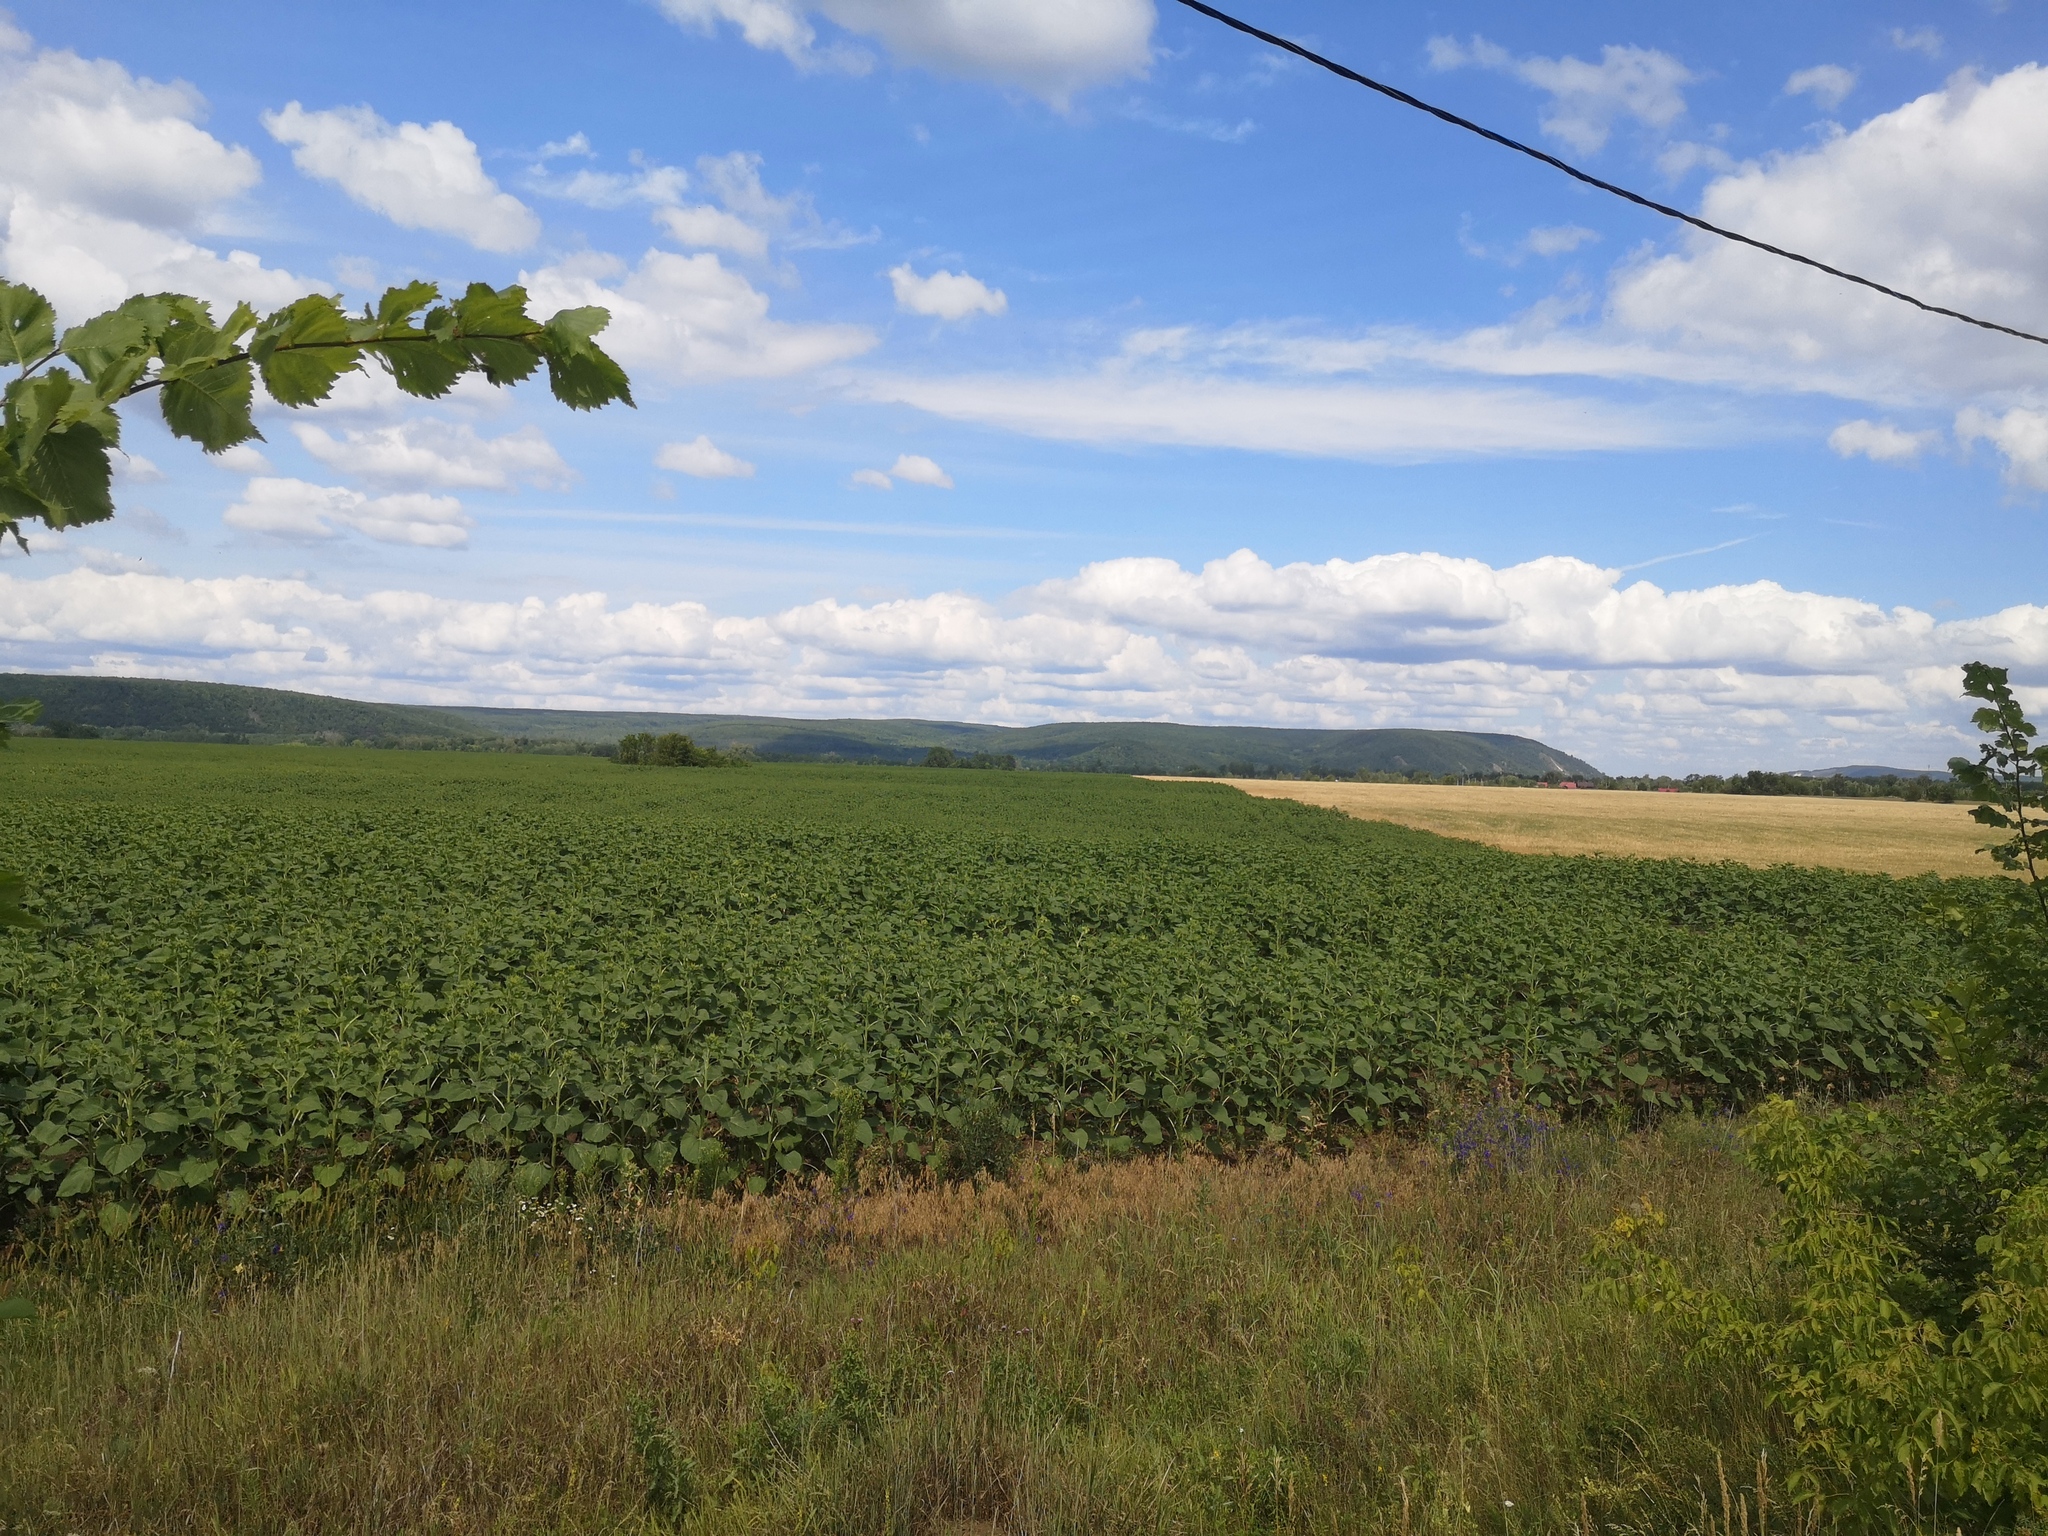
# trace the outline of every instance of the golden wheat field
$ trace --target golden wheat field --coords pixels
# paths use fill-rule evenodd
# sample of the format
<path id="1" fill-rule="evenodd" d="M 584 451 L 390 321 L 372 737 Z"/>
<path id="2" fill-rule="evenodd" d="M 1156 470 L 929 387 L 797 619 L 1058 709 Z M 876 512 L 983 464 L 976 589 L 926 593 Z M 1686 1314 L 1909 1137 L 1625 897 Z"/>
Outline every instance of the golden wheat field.
<path id="1" fill-rule="evenodd" d="M 1989 837 L 1964 806 L 1918 802 L 1459 786 L 1220 779 L 1251 796 L 1291 799 L 1521 852 L 1739 861 L 1758 866 L 1792 863 L 1896 875 L 1994 875 L 1997 867 L 1977 850 Z"/>

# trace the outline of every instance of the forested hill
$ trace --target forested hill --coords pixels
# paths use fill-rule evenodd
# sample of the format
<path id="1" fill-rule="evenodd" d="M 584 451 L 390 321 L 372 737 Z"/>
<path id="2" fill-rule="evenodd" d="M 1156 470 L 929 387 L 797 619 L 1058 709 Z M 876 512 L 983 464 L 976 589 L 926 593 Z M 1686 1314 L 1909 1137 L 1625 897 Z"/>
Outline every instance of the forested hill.
<path id="1" fill-rule="evenodd" d="M 194 740 L 230 739 L 256 742 L 389 740 L 413 738 L 451 740 L 488 733 L 436 709 L 371 703 L 283 690 L 206 682 L 0 673 L 0 699 L 39 699 L 45 726 L 85 725 L 106 732 Z"/>
<path id="2" fill-rule="evenodd" d="M 45 723 L 62 729 L 84 725 L 106 734 L 192 740 L 352 742 L 428 746 L 516 742 L 603 745 L 631 732 L 681 732 L 716 748 L 744 747 L 766 760 L 920 763 L 931 748 L 1014 757 L 1020 767 L 1082 771 L 1216 774 L 1414 772 L 1540 777 L 1548 773 L 1595 776 L 1592 765 L 1534 740 L 1513 735 L 1401 729 L 1347 731 L 1148 723 L 1065 723 L 1017 728 L 922 720 L 806 720 L 727 715 L 433 707 L 377 704 L 302 693 L 207 682 L 0 674 L 0 698 L 40 698 Z"/>
<path id="3" fill-rule="evenodd" d="M 1530 739 L 1508 735 L 1401 729 L 1344 731 L 1136 722 L 1071 722 L 1019 728 L 924 720 L 794 720 L 753 716 L 464 709 L 447 713 L 504 734 L 608 741 L 628 731 L 680 731 L 712 746 L 745 746 L 762 758 L 919 762 L 933 745 L 964 755 L 982 752 L 1015 757 L 1022 767 L 1093 771 L 1221 774 L 1308 770 L 1540 775 L 1550 772 L 1593 775 L 1596 771 L 1583 761 Z"/>

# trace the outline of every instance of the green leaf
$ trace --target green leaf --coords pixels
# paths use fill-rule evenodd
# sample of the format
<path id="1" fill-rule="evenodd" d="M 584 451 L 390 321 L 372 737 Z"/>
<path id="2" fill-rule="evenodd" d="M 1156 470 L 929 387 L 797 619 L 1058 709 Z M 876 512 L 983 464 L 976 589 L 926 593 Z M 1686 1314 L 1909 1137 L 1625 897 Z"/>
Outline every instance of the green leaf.
<path id="1" fill-rule="evenodd" d="M 519 1194 L 530 1198 L 539 1194 L 553 1178 L 553 1171 L 547 1164 L 534 1162 L 521 1162 L 514 1170 L 511 1180 L 512 1187 Z"/>
<path id="2" fill-rule="evenodd" d="M 134 1225 L 136 1213 L 133 1208 L 112 1201 L 100 1208 L 98 1220 L 103 1231 L 110 1237 L 118 1239 Z"/>
<path id="3" fill-rule="evenodd" d="M 721 1143 L 714 1139 L 685 1136 L 678 1141 L 680 1154 L 690 1165 L 700 1167 L 717 1159 L 722 1151 Z"/>
<path id="4" fill-rule="evenodd" d="M 350 326 L 335 299 L 322 295 L 308 295 L 272 315 L 251 339 L 249 354 L 260 369 L 267 391 L 281 404 L 295 407 L 317 403 L 328 397 L 337 378 L 360 367 L 360 352 L 354 348 Z"/>
<path id="5" fill-rule="evenodd" d="M 45 435 L 62 424 L 76 380 L 66 370 L 58 369 L 40 377 L 18 379 L 9 384 L 5 391 L 7 429 L 14 464 L 25 467 L 37 452 Z"/>
<path id="6" fill-rule="evenodd" d="M 32 1321 L 38 1317 L 38 1309 L 28 1298 L 20 1296 L 12 1296 L 0 1300 L 0 1321 Z"/>
<path id="7" fill-rule="evenodd" d="M 25 367 L 48 355 L 55 343 L 55 310 L 41 293 L 30 287 L 0 279 L 0 362 Z"/>
<path id="8" fill-rule="evenodd" d="M 54 529 L 97 522 L 112 516 L 110 445 L 105 437 L 92 427 L 81 424 L 45 436 L 33 458 L 25 465 L 21 478 L 46 505 L 41 517 Z"/>
<path id="9" fill-rule="evenodd" d="M 423 336 L 416 339 L 402 339 L 371 350 L 401 392 L 415 397 L 433 399 L 445 395 L 461 377 L 472 370 L 472 359 L 459 345 Z"/>
<path id="10" fill-rule="evenodd" d="M 540 367 L 542 331 L 526 312 L 527 293 L 517 284 L 498 291 L 479 283 L 470 285 L 461 299 L 428 317 L 430 322 L 445 314 L 442 324 L 450 339 L 456 339 L 491 383 L 500 386 L 524 380 Z"/>
<path id="11" fill-rule="evenodd" d="M 483 334 L 503 336 L 523 333 L 538 329 L 525 309 L 529 299 L 526 290 L 518 285 L 509 285 L 501 290 L 495 290 L 485 283 L 472 283 L 448 309 L 456 334 L 468 336 Z"/>
<path id="12" fill-rule="evenodd" d="M 0 526 L 19 540 L 18 521 L 24 518 L 43 518 L 48 510 L 47 506 L 17 475 L 0 475 Z"/>
<path id="13" fill-rule="evenodd" d="M 610 322 L 609 311 L 593 306 L 559 312 L 546 324 L 542 345 L 548 360 L 551 389 L 557 398 L 573 409 L 597 409 L 616 400 L 633 406 L 628 378 L 623 369 L 590 339 Z"/>
<path id="14" fill-rule="evenodd" d="M 80 369 L 102 399 L 113 400 L 126 392 L 141 376 L 156 355 L 154 338 L 170 321 L 169 307 L 162 299 L 140 296 L 64 332 L 62 350 Z"/>
<path id="15" fill-rule="evenodd" d="M 437 284 L 425 281 L 416 281 L 407 285 L 388 287 L 375 306 L 374 317 L 385 328 L 402 325 L 412 316 L 440 298 L 440 291 Z"/>
<path id="16" fill-rule="evenodd" d="M 101 1164 L 110 1175 L 119 1176 L 141 1159 L 146 1149 L 146 1144 L 138 1139 L 118 1144 L 101 1154 Z"/>
<path id="17" fill-rule="evenodd" d="M 90 1158 L 79 1158 L 57 1189 L 58 1198 L 69 1198 L 88 1192 L 94 1184 L 95 1172 Z"/>
<path id="18" fill-rule="evenodd" d="M 254 386 L 251 368 L 247 362 L 216 364 L 163 385 L 160 406 L 165 422 L 175 435 L 198 442 L 207 453 L 217 453 L 243 442 L 262 438 L 249 414 Z"/>
<path id="19" fill-rule="evenodd" d="M 205 365 L 232 354 L 236 349 L 211 322 L 210 308 L 201 303 L 197 316 L 182 315 L 166 326 L 158 341 L 159 352 L 166 369 L 181 372 L 196 364 Z"/>
<path id="20" fill-rule="evenodd" d="M 26 879 L 18 870 L 0 868 L 0 927 L 34 930 L 42 930 L 49 926 L 24 910 L 22 905 L 27 893 Z"/>

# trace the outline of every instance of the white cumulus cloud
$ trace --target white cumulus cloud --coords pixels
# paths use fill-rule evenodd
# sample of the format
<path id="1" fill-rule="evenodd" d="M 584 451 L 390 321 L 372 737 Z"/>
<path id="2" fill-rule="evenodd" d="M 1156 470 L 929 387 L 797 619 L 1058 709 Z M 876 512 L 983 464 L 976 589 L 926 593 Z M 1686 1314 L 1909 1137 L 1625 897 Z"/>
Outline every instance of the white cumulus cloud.
<path id="1" fill-rule="evenodd" d="M 500 189 L 485 172 L 475 144 L 452 122 L 389 124 L 366 105 L 309 112 L 296 101 L 261 117 L 272 138 L 292 148 L 294 163 L 303 174 L 337 184 L 351 199 L 402 226 L 455 236 L 484 251 L 511 252 L 529 247 L 540 235 L 540 221 L 521 201 Z"/>
<path id="2" fill-rule="evenodd" d="M 765 254 L 771 241 L 791 250 L 840 248 L 874 239 L 874 233 L 858 234 L 820 216 L 810 193 L 801 189 L 779 194 L 768 191 L 761 178 L 762 156 L 754 152 L 738 151 L 698 157 L 693 183 L 714 200 L 659 210 L 654 218 L 681 244 L 726 249 L 755 258 Z"/>
<path id="3" fill-rule="evenodd" d="M 615 209 L 642 202 L 660 207 L 676 203 L 689 186 L 689 174 L 680 167 L 655 163 L 636 151 L 628 158 L 633 168 L 630 172 L 604 172 L 586 166 L 564 176 L 549 170 L 549 161 L 568 155 L 587 157 L 595 154 L 584 135 L 578 133 L 568 143 L 543 145 L 538 163 L 529 171 L 525 186 L 536 193 L 600 209 Z"/>
<path id="4" fill-rule="evenodd" d="M 1683 88 L 1698 78 L 1676 58 L 1659 50 L 1619 45 L 1606 45 L 1597 64 L 1570 56 L 1554 59 L 1539 57 L 1518 58 L 1500 46 L 1475 35 L 1467 44 L 1441 35 L 1428 41 L 1431 66 L 1440 70 L 1474 66 L 1509 74 L 1547 93 L 1551 99 L 1538 118 L 1544 133 L 1583 153 L 1595 153 L 1605 145 L 1616 121 L 1627 117 L 1659 131 L 1669 127 L 1687 110 Z"/>
<path id="5" fill-rule="evenodd" d="M 957 321 L 976 313 L 1000 315 L 1006 312 L 1009 303 L 1004 291 L 992 289 L 965 272 L 957 273 L 942 269 L 922 277 L 906 262 L 890 270 L 889 275 L 898 308 L 906 312 L 935 317 L 948 321 Z"/>
<path id="6" fill-rule="evenodd" d="M 881 42 L 898 61 L 961 77 L 982 79 L 1023 89 L 1063 108 L 1079 90 L 1147 71 L 1156 16 L 1153 0 L 868 0 L 658 0 L 663 12 L 680 24 L 708 33 L 722 23 L 734 26 L 751 46 L 781 52 L 801 68 L 864 71 L 871 62 L 864 50 L 843 41 L 821 46 L 811 16 L 821 16 L 851 34 Z"/>
<path id="7" fill-rule="evenodd" d="M 0 270 L 45 292 L 67 322 L 84 319 L 140 290 L 182 290 L 224 307 L 244 298 L 262 308 L 284 303 L 313 285 L 265 265 L 253 253 L 201 244 L 237 201 L 260 182 L 260 166 L 247 149 L 223 143 L 200 126 L 207 106 L 198 91 L 183 82 L 166 84 L 135 76 L 113 60 L 87 60 L 61 50 L 35 50 L 27 35 L 13 28 L 15 43 L 0 55 Z"/>
<path id="8" fill-rule="evenodd" d="M 1674 590 L 1560 555 L 1503 567 L 1421 551 L 1278 565 L 1243 550 L 1195 568 L 1146 556 L 1104 561 L 993 601 L 953 591 L 862 604 L 829 598 L 763 614 L 723 613 L 695 601 L 614 603 L 601 593 L 479 601 L 394 590 L 351 596 L 308 582 L 249 577 L 203 580 L 78 567 L 30 577 L 0 571 L 0 665 L 236 680 L 424 702 L 978 719 L 1020 724 L 1060 719 L 1163 719 L 1332 727 L 1427 726 L 1533 735 L 1613 770 L 1719 770 L 1861 760 L 1936 767 L 1969 742 L 1956 671 L 1969 658 L 2010 666 L 2024 686 L 2048 681 L 2048 607 L 2029 604 L 1956 620 L 1763 582 Z M 329 488 L 271 481 L 240 521 L 289 537 L 320 538 L 377 520 L 375 507 Z"/>
<path id="9" fill-rule="evenodd" d="M 768 298 L 709 252 L 686 256 L 651 248 L 634 268 L 605 253 L 583 253 L 521 276 L 539 313 L 588 304 L 609 308 L 613 319 L 602 339 L 607 350 L 627 368 L 685 383 L 788 376 L 856 357 L 877 344 L 873 331 L 849 324 L 796 324 L 770 319 Z"/>
<path id="10" fill-rule="evenodd" d="M 707 435 L 700 435 L 690 442 L 673 442 L 662 445 L 655 456 L 656 468 L 702 479 L 752 478 L 757 470 L 753 464 L 717 447 Z"/>
<path id="11" fill-rule="evenodd" d="M 1828 446 L 1842 458 L 1863 457 L 1879 463 L 1905 463 L 1913 461 L 1940 443 L 1940 433 L 1932 431 L 1909 431 L 1892 424 L 1859 419 L 1842 423 L 1828 435 Z"/>
<path id="12" fill-rule="evenodd" d="M 1900 51 L 1918 52 L 1930 60 L 1938 59 L 1944 50 L 1945 42 L 1941 33 L 1931 25 L 1910 29 L 1899 27 L 1892 28 L 1890 35 L 1893 46 Z"/>
<path id="13" fill-rule="evenodd" d="M 656 214 L 656 221 L 677 243 L 686 247 L 724 249 L 740 255 L 757 258 L 767 255 L 769 239 L 767 232 L 728 210 L 707 204 L 661 208 Z"/>
<path id="14" fill-rule="evenodd" d="M 265 475 L 273 473 L 273 468 L 267 457 L 251 443 L 238 444 L 210 457 L 210 462 L 217 466 L 245 475 Z"/>
<path id="15" fill-rule="evenodd" d="M 1822 64 L 1795 72 L 1788 78 L 1784 88 L 1786 95 L 1809 95 L 1822 109 L 1831 111 L 1840 105 L 1855 87 L 1857 76 L 1855 71 L 1838 65 Z"/>
<path id="16" fill-rule="evenodd" d="M 888 472 L 891 477 L 911 483 L 935 488 L 954 489 L 954 481 L 938 464 L 927 456 L 904 454 L 899 456 Z"/>
<path id="17" fill-rule="evenodd" d="M 322 486 L 296 479 L 266 476 L 250 479 L 241 498 L 223 512 L 223 521 L 232 528 L 293 541 L 321 541 L 341 538 L 349 529 L 378 542 L 432 548 L 464 547 L 473 524 L 457 499 L 410 492 L 373 498 L 348 488 Z"/>
<path id="18" fill-rule="evenodd" d="M 1959 412 L 1956 424 L 1957 437 L 1964 445 L 1983 440 L 1995 447 L 2006 459 L 2005 479 L 2013 487 L 2048 491 L 2048 410 L 2013 408 L 1999 415 L 1975 406 Z"/>
<path id="19" fill-rule="evenodd" d="M 1524 241 L 1526 247 L 1531 253 L 1546 257 L 1569 253 L 1599 239 L 1597 232 L 1582 226 L 1566 225 L 1533 228 Z"/>
<path id="20" fill-rule="evenodd" d="M 573 479 L 572 472 L 538 426 L 528 425 L 493 439 L 482 438 L 472 426 L 423 417 L 368 429 L 345 429 L 338 436 L 311 422 L 295 422 L 291 430 L 308 453 L 331 469 L 381 485 L 421 488 L 510 491 L 522 483 L 547 488 L 565 488 Z"/>
<path id="21" fill-rule="evenodd" d="M 1710 183 L 1701 199 L 1704 218 L 1841 266 L 1939 304 L 2038 331 L 2048 327 L 2048 274 L 2039 257 L 2048 222 L 2048 183 L 2037 172 L 2048 155 L 2048 70 L 2029 63 L 1989 81 L 1965 76 L 1818 146 L 1743 167 Z M 1609 299 L 1609 316 L 1629 330 L 1691 355 L 1725 355 L 1729 374 L 1864 397 L 1917 398 L 2038 381 L 2037 349 L 1922 313 L 1881 295 L 1708 236 L 1687 235 L 1683 250 L 1623 267 Z"/>
<path id="22" fill-rule="evenodd" d="M 1954 408 L 1995 395 L 2023 398 L 2040 388 L 2039 348 L 1915 310 L 1893 299 L 1705 234 L 1685 233 L 1671 250 L 1639 249 L 1616 266 L 1598 300 L 1567 293 L 1545 297 L 1506 321 L 1447 336 L 1394 325 L 1349 335 L 1318 334 L 1305 324 L 1244 324 L 1188 343 L 1303 371 L 1336 374 L 1426 370 L 1524 379 L 1654 379 L 1754 393 L 1803 390 L 1881 406 Z M 2048 334 L 2048 273 L 2039 256 L 2048 238 L 2048 182 L 2035 169 L 2048 160 L 2048 68 L 2028 63 L 1989 81 L 1964 73 L 1935 90 L 1822 143 L 1737 167 L 1708 184 L 1699 211 L 1714 222 L 1833 263 L 1951 308 Z"/>
<path id="23" fill-rule="evenodd" d="M 857 486 L 884 491 L 893 490 L 893 482 L 888 474 L 882 471 L 870 468 L 864 468 L 854 472 L 851 477 L 852 483 Z"/>

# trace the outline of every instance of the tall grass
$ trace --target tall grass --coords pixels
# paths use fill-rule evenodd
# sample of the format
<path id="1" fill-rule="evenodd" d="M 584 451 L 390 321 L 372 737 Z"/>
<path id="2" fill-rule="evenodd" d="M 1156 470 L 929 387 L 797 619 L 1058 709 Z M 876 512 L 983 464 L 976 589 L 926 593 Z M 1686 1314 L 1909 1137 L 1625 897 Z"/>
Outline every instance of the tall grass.
<path id="1" fill-rule="evenodd" d="M 1586 1293 L 1588 1233 L 1648 1200 L 1704 1278 L 1750 1294 L 1776 1283 L 1758 1258 L 1772 1198 L 1733 1158 L 1724 1128 L 1680 1120 L 1627 1138 L 1584 1127 L 1524 1138 L 1368 1143 L 1346 1158 L 1234 1164 L 1187 1157 L 1084 1167 L 1026 1153 L 1006 1180 L 791 1189 L 765 1198 L 382 1208 L 378 1226 L 209 1227 L 122 1246 L 84 1235 L 10 1258 L 0 1289 L 36 1301 L 38 1320 L 0 1324 L 0 1521 L 15 1532 L 936 1532 L 1716 1532 L 1754 1492 L 1735 1471 L 1775 1455 L 1782 1431 L 1753 1382 L 1732 1368 L 1687 1365 L 1654 1323 Z"/>

